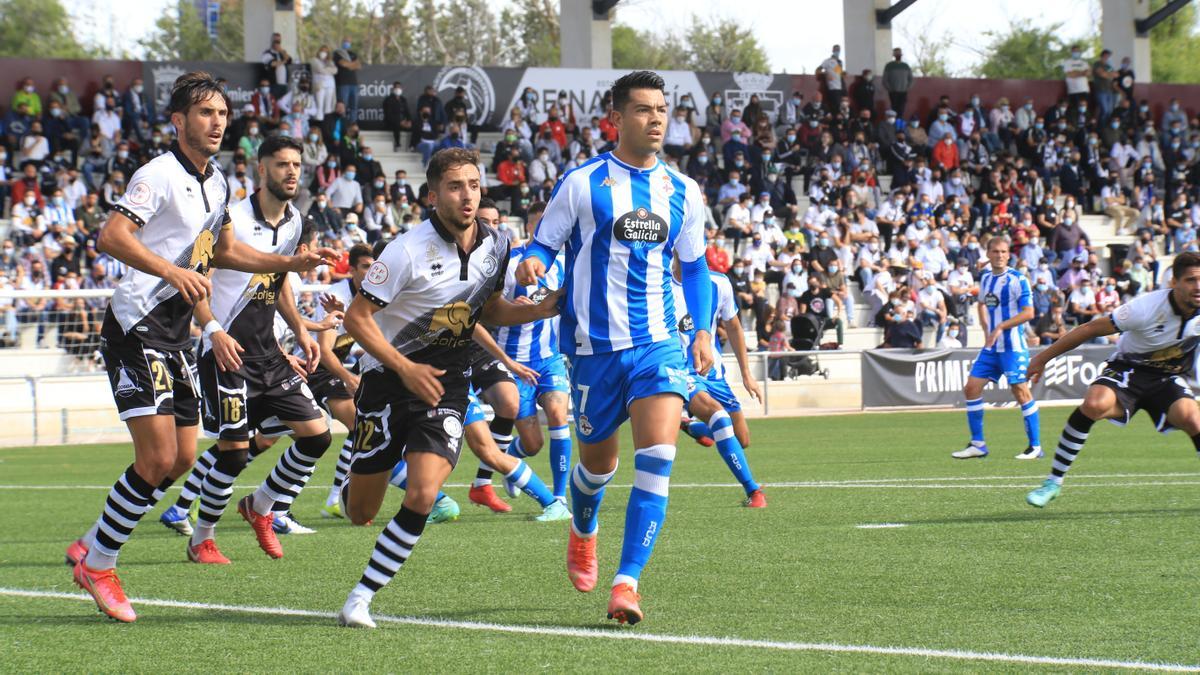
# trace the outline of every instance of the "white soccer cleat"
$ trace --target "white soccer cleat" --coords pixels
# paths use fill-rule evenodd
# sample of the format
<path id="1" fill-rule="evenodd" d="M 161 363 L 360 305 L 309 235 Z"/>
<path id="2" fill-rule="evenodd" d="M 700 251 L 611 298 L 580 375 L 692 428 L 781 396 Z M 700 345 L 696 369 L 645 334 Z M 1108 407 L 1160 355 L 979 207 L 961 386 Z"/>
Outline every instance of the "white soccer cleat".
<path id="1" fill-rule="evenodd" d="M 1036 460 L 1044 457 L 1044 452 L 1041 447 L 1028 446 L 1025 451 L 1015 456 L 1016 459 L 1021 460 Z"/>
<path id="2" fill-rule="evenodd" d="M 369 601 L 352 593 L 348 598 L 345 604 L 338 614 L 337 619 L 340 626 L 353 628 L 376 628 L 376 624 L 372 619 L 369 612 Z"/>
<path id="3" fill-rule="evenodd" d="M 982 446 L 977 446 L 972 443 L 967 445 L 964 449 L 952 453 L 951 457 L 958 459 L 981 458 L 989 455 L 986 445 Z"/>

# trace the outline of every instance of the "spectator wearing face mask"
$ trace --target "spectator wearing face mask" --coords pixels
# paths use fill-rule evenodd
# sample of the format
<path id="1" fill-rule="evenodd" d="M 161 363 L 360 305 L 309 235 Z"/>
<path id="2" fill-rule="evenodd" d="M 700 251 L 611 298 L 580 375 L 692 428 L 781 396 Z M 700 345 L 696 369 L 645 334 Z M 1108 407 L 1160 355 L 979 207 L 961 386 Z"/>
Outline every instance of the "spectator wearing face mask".
<path id="1" fill-rule="evenodd" d="M 342 228 L 342 220 L 337 211 L 330 206 L 328 196 L 324 194 L 317 194 L 313 200 L 306 215 L 310 219 L 315 223 L 319 231 L 325 234 L 338 233 Z"/>
<path id="2" fill-rule="evenodd" d="M 739 140 L 749 139 L 751 135 L 751 130 L 742 120 L 742 115 L 740 111 L 734 110 L 721 126 L 721 139 L 723 144 L 729 142 L 733 136 L 734 132 L 737 131 Z"/>
<path id="3" fill-rule="evenodd" d="M 752 227 L 750 210 L 751 204 L 751 198 L 748 192 L 742 192 L 734 203 L 728 207 L 723 224 L 723 230 L 727 238 L 731 241 L 734 252 L 740 255 L 743 242 L 752 234 Z"/>
<path id="4" fill-rule="evenodd" d="M 353 164 L 346 164 L 340 176 L 334 180 L 326 190 L 331 207 L 339 210 L 345 220 L 348 213 L 361 214 L 364 208 L 363 189 L 357 179 L 357 167 Z"/>
<path id="5" fill-rule="evenodd" d="M 540 184 L 547 180 L 556 181 L 558 176 L 558 170 L 556 164 L 551 161 L 549 148 L 539 148 L 536 158 L 528 167 L 528 178 L 531 183 Z"/>
<path id="6" fill-rule="evenodd" d="M 527 187 L 527 170 L 519 152 L 515 147 L 509 150 L 509 156 L 500 165 L 497 172 L 497 178 L 510 201 L 510 211 L 518 204 L 521 197 L 520 188 L 523 184 Z"/>
<path id="7" fill-rule="evenodd" d="M 229 190 L 229 200 L 230 204 L 237 203 L 253 194 L 255 187 L 253 178 L 247 171 L 247 167 L 245 161 L 236 161 L 232 175 L 227 178 Z"/>
<path id="8" fill-rule="evenodd" d="M 1096 295 L 1090 278 L 1085 277 L 1080 282 L 1079 286 L 1070 292 L 1067 301 L 1067 307 L 1066 316 L 1069 321 L 1077 325 L 1089 322 L 1100 313 L 1096 300 Z"/>
<path id="9" fill-rule="evenodd" d="M 385 194 L 381 193 L 374 196 L 370 206 L 364 210 L 363 219 L 363 226 L 366 232 L 366 243 L 373 244 L 379 240 L 384 232 L 389 232 L 396 227 L 395 215 L 387 201 Z"/>
<path id="10" fill-rule="evenodd" d="M 710 239 L 705 254 L 709 269 L 722 274 L 727 274 L 731 268 L 732 264 L 732 257 L 729 251 L 725 246 L 725 241 L 723 237 L 719 235 Z"/>
<path id="11" fill-rule="evenodd" d="M 144 145 L 150 134 L 150 128 L 156 117 L 153 100 L 144 91 L 143 81 L 139 78 L 135 78 L 128 89 L 121 98 L 121 106 L 123 110 L 122 122 L 125 136 L 137 139 L 139 145 Z"/>
<path id="12" fill-rule="evenodd" d="M 693 143 L 693 130 L 687 116 L 687 111 L 683 109 L 676 109 L 667 127 L 663 142 L 663 152 L 677 161 L 681 161 L 687 150 Z"/>

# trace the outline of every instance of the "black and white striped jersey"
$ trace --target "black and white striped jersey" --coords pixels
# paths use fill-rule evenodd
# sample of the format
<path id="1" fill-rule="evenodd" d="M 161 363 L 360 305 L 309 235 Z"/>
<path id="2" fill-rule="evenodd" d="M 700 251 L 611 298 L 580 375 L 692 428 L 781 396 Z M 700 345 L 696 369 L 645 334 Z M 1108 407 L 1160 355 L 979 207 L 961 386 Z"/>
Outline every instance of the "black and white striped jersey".
<path id="1" fill-rule="evenodd" d="M 1177 306 L 1171 288 L 1146 292 L 1114 310 L 1109 316 L 1120 334 L 1115 353 L 1109 358 L 1109 362 L 1118 361 L 1130 364 L 1137 368 L 1169 374 L 1184 374 L 1194 369 L 1197 349 L 1200 344 L 1200 312 Z"/>
<path id="2" fill-rule="evenodd" d="M 359 291 L 352 278 L 346 278 L 331 284 L 325 293 L 338 299 L 342 304 L 344 308 L 348 308 L 354 297 Z M 355 343 L 355 339 L 345 331 L 344 324 L 340 324 L 334 329 L 335 339 L 332 351 L 342 363 L 346 362 Z M 318 301 L 316 307 L 313 320 L 319 323 L 325 319 L 326 313 L 321 303 Z"/>
<path id="3" fill-rule="evenodd" d="M 383 308 L 374 315 L 376 323 L 395 349 L 411 360 L 447 370 L 447 377 L 462 376 L 468 365 L 468 351 L 474 327 L 485 303 L 493 293 L 502 292 L 509 255 L 508 236 L 478 222 L 478 236 L 471 252 L 461 251 L 449 230 L 434 215 L 389 243 L 367 273 L 359 293 L 368 300 Z M 362 371 L 381 368 L 380 362 L 368 352 L 360 361 Z"/>
<path id="4" fill-rule="evenodd" d="M 174 263 L 178 267 L 205 273 L 210 263 L 220 231 L 227 220 L 228 187 L 224 176 L 213 161 L 208 162 L 204 172 L 200 172 L 182 152 L 177 144 L 173 144 L 170 151 L 150 161 L 135 172 L 124 195 L 113 208 L 140 226 L 135 235 L 150 252 Z M 174 288 L 159 277 L 129 267 L 118 283 L 106 314 L 102 334 L 109 339 L 118 339 L 131 332 L 145 345 L 168 350 L 181 350 L 189 347 L 193 309 Z"/>
<path id="5" fill-rule="evenodd" d="M 278 358 L 280 351 L 273 329 L 278 293 L 287 275 L 283 273 L 252 273 L 220 268 L 211 275 L 212 289 L 210 304 L 214 318 L 245 350 L 241 357 L 246 361 Z M 250 197 L 229 207 L 233 231 L 238 240 L 262 252 L 286 256 L 294 255 L 301 236 L 302 221 L 299 211 L 288 204 L 279 223 L 268 223 L 261 210 L 258 191 Z M 212 345 L 206 337 L 201 347 L 201 354 L 206 353 Z"/>

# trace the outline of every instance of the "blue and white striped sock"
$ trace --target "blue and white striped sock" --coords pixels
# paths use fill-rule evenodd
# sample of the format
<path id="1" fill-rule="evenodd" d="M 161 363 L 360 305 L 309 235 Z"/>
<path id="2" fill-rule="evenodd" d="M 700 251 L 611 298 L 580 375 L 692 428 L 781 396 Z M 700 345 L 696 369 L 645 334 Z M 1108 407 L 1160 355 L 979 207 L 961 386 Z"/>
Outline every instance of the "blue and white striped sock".
<path id="1" fill-rule="evenodd" d="M 636 590 L 640 574 L 647 563 L 664 523 L 668 502 L 669 478 L 676 452 L 676 446 L 662 444 L 639 449 L 635 453 L 635 478 L 627 509 L 621 559 L 612 585 L 629 584 Z"/>
<path id="2" fill-rule="evenodd" d="M 748 496 L 760 487 L 753 479 L 743 448 L 736 436 L 731 418 L 725 410 L 719 410 L 709 419 L 708 426 L 712 432 L 719 454 L 734 476 L 743 487 Z"/>
<path id="3" fill-rule="evenodd" d="M 611 481 L 617 470 L 615 466 L 612 472 L 605 474 L 592 474 L 581 463 L 577 463 L 573 471 L 570 487 L 572 515 L 572 527 L 576 535 L 586 537 L 594 534 L 598 526 L 598 510 L 603 498 L 606 485 Z"/>
<path id="4" fill-rule="evenodd" d="M 524 450 L 519 437 L 515 437 L 506 449 L 502 449 L 506 454 L 520 459 L 524 459 L 528 457 L 528 455 Z"/>
<path id="5" fill-rule="evenodd" d="M 1030 446 L 1035 449 L 1040 449 L 1040 427 L 1039 408 L 1036 400 L 1032 399 L 1021 407 L 1025 429 Z"/>
<path id="6" fill-rule="evenodd" d="M 505 476 L 507 480 L 511 481 L 516 487 L 535 500 L 544 508 L 550 505 L 555 499 L 538 475 L 522 460 L 518 460 L 516 467 Z"/>
<path id="7" fill-rule="evenodd" d="M 984 403 L 982 398 L 966 401 L 967 418 L 973 444 L 980 446 L 985 444 L 983 427 L 984 409 Z"/>
<path id="8" fill-rule="evenodd" d="M 553 486 L 553 493 L 556 498 L 565 498 L 572 454 L 572 442 L 568 425 L 549 427 L 550 446 L 549 451 L 550 469 Z M 519 442 L 514 442 L 512 447 L 518 446 Z"/>

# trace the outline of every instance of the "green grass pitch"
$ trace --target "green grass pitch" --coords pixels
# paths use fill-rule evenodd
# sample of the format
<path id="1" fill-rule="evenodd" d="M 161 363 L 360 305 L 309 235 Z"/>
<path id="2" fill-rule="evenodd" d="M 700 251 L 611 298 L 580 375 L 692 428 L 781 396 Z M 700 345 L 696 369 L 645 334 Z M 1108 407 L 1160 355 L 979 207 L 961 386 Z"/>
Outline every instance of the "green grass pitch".
<path id="1" fill-rule="evenodd" d="M 133 626 L 111 623 L 88 602 L 51 595 L 76 593 L 62 551 L 97 515 L 108 486 L 131 460 L 129 445 L 1 449 L 0 459 L 0 669 L 11 672 L 282 671 L 516 672 L 547 671 L 1005 672 L 1101 670 L 1125 664 L 1200 664 L 1200 495 L 1200 465 L 1185 435 L 1159 436 L 1143 415 L 1127 430 L 1097 424 L 1059 499 L 1042 511 L 1025 505 L 1024 494 L 1044 477 L 1067 407 L 1041 411 L 1047 458 L 1026 463 L 1012 458 L 1026 445 L 1017 410 L 988 411 L 990 458 L 958 462 L 949 457 L 967 438 L 962 412 L 855 415 L 753 421 L 749 460 L 770 501 L 766 511 L 741 509 L 742 494 L 716 453 L 681 436 L 666 525 L 641 584 L 646 620 L 635 627 L 618 627 L 604 619 L 608 581 L 615 570 L 633 461 L 627 430 L 621 467 L 600 513 L 600 585 L 592 595 L 575 592 L 565 576 L 566 525 L 529 522 L 537 505 L 521 496 L 511 514 L 495 515 L 467 504 L 465 487 L 475 471 L 474 456 L 465 455 L 447 490 L 464 508 L 459 522 L 428 527 L 412 558 L 372 605 L 375 616 L 416 617 L 417 621 L 382 623 L 376 632 L 340 629 L 332 618 L 365 565 L 378 531 L 318 517 L 332 473 L 337 440 L 294 509 L 299 520 L 319 530 L 315 535 L 282 537 L 286 557 L 269 561 L 231 505 L 218 529 L 218 543 L 234 564 L 218 568 L 187 563 L 184 539 L 158 525 L 157 516 L 176 490 L 143 522 L 121 555 L 122 578 L 140 616 Z M 282 441 L 240 477 L 234 500 L 259 482 L 277 458 Z M 224 608 L 138 604 L 137 598 L 229 606 Z M 947 655 L 954 650 L 1010 655 L 991 661 Z M 399 491 L 392 491 L 378 520 L 385 521 L 399 506 Z M 1020 656 L 1065 658 L 1061 663 L 1019 661 Z M 531 465 L 549 481 L 545 454 Z M 856 526 L 887 523 L 905 527 L 863 530 Z M 291 615 L 245 608 L 309 610 Z M 875 647 L 900 647 L 912 652 L 878 653 Z M 674 642 L 652 641 L 653 635 L 682 637 Z M 712 638 L 753 641 L 724 645 Z M 16 590 L 51 594 L 26 598 Z"/>

